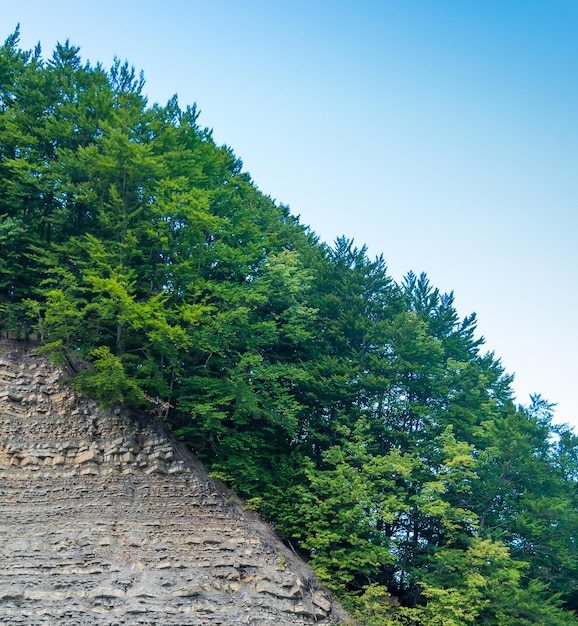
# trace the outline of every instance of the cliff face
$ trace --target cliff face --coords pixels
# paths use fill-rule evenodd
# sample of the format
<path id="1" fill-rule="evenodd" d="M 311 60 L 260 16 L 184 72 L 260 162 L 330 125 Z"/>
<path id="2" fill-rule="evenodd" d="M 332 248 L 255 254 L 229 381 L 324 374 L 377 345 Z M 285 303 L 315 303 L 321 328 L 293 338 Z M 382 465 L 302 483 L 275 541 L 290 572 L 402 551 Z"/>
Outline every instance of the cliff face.
<path id="1" fill-rule="evenodd" d="M 152 417 L 136 417 L 121 409 L 101 410 L 94 402 L 76 397 L 62 372 L 27 347 L 7 340 L 0 342 L 0 623 L 10 625 L 68 624 L 233 625 L 279 625 L 328 624 L 339 617 L 329 595 L 317 582 L 311 572 L 275 538 L 266 525 L 246 515 L 238 503 L 230 502 L 208 478 L 202 466 Z"/>

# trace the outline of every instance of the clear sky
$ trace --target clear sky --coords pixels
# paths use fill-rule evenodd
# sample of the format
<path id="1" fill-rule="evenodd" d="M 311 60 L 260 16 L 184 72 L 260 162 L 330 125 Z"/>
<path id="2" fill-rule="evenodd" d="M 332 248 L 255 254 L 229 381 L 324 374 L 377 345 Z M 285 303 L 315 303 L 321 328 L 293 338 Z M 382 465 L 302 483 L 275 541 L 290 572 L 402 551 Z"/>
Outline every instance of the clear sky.
<path id="1" fill-rule="evenodd" d="M 176 92 L 182 106 L 196 102 L 201 110 L 200 124 L 214 129 L 215 141 L 231 146 L 262 191 L 285 204 L 328 243 L 343 233 L 368 246 L 371 257 L 383 252 L 392 276 L 399 281 L 407 271 L 427 272 L 433 284 L 443 291 L 454 291 L 459 314 L 478 313 L 478 330 L 514 378 L 518 402 L 525 404 L 534 391 L 557 403 L 556 419 L 578 426 L 577 372 L 578 334 L 575 321 L 578 310 L 578 2 L 574 0 L 357 0 L 317 0 L 282 2 L 254 0 L 78 1 L 0 0 L 0 37 L 3 41 L 20 22 L 22 47 L 30 48 L 40 41 L 46 59 L 57 41 L 79 45 L 83 58 L 110 67 L 115 55 L 144 71 L 149 101 L 163 103 Z"/>

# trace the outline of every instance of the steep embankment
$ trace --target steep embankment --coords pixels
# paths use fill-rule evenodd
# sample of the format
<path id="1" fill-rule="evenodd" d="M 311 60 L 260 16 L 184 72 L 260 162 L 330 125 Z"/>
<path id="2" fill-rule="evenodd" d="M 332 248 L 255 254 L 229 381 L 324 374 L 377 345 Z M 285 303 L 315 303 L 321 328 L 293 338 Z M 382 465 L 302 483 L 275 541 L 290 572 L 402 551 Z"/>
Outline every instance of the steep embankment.
<path id="1" fill-rule="evenodd" d="M 154 418 L 137 418 L 122 410 L 104 411 L 92 402 L 75 396 L 62 373 L 27 347 L 3 340 L 0 344 L 0 608 L 1 624 L 153 624 L 157 625 L 246 624 L 327 624 L 335 616 L 329 594 L 318 585 L 311 572 L 278 542 L 265 524 L 250 518 L 215 487 L 202 468 Z"/>

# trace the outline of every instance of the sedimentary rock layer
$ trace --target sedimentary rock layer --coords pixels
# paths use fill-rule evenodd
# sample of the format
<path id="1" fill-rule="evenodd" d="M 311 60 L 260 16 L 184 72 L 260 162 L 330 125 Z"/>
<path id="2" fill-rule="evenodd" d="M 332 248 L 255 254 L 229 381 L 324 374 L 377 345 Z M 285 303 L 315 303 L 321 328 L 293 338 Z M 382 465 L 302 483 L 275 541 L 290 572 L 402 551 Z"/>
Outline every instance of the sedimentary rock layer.
<path id="1" fill-rule="evenodd" d="M 102 410 L 92 401 L 76 397 L 62 371 L 53 367 L 29 347 L 8 341 L 0 341 L 0 623 L 7 625 L 71 624 L 80 625 L 122 624 L 179 625 L 283 625 L 328 624 L 338 618 L 330 596 L 316 581 L 311 572 L 278 541 L 265 524 L 246 515 L 239 504 L 226 497 L 207 476 L 202 466 L 172 438 L 160 420 L 151 416 L 135 416 L 122 409 Z"/>

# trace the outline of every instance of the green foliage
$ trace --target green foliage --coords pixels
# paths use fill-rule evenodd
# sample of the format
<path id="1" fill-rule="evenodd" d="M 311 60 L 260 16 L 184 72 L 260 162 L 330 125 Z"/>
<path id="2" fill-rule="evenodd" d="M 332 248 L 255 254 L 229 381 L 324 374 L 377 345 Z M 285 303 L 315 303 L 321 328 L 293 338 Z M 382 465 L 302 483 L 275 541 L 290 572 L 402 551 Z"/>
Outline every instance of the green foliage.
<path id="1" fill-rule="evenodd" d="M 22 335 L 37 331 L 43 349 L 58 361 L 78 367 L 77 388 L 107 404 L 119 402 L 151 410 L 151 401 L 177 434 L 254 508 L 274 521 L 279 532 L 309 559 L 318 574 L 341 597 L 358 624 L 421 626 L 540 624 L 575 625 L 578 602 L 578 437 L 568 428 L 551 426 L 552 406 L 536 395 L 527 408 L 512 403 L 511 380 L 493 354 L 482 353 L 483 339 L 476 338 L 475 314 L 460 320 L 451 295 L 438 292 L 424 275 L 409 274 L 400 285 L 391 280 L 383 258 L 371 259 L 344 236 L 329 247 L 256 188 L 229 147 L 215 145 L 211 132 L 198 126 L 196 107 L 181 109 L 175 96 L 165 105 L 148 106 L 142 93 L 144 82 L 129 65 L 116 61 L 110 71 L 82 62 L 78 47 L 59 43 L 48 62 L 37 51 L 20 51 L 17 30 L 0 49 L 0 331 Z"/>
<path id="2" fill-rule="evenodd" d="M 492 541 L 474 538 L 467 550 L 443 548 L 434 555 L 432 571 L 425 574 L 423 581 L 423 593 L 429 602 L 416 611 L 423 623 L 456 626 L 464 624 L 498 624 L 502 625 L 527 624 L 576 624 L 576 618 L 560 609 L 558 598 L 551 596 L 543 584 L 534 579 L 527 588 L 522 585 L 522 577 L 529 564 L 512 559 L 510 552 L 504 545 Z"/>
<path id="3" fill-rule="evenodd" d="M 406 508 L 403 491 L 396 488 L 396 476 L 403 477 L 409 474 L 415 461 L 396 452 L 378 459 L 367 454 L 360 440 L 345 448 L 333 446 L 324 455 L 325 470 L 315 469 L 310 460 L 304 470 L 308 482 L 291 493 L 294 517 L 290 520 L 286 517 L 285 524 L 291 522 L 292 534 L 312 556 L 311 562 L 320 578 L 337 591 L 344 590 L 361 579 L 373 576 L 381 566 L 392 563 L 394 559 L 390 549 L 390 540 L 381 532 L 380 525 L 385 521 L 391 521 Z"/>
<path id="4" fill-rule="evenodd" d="M 102 346 L 93 350 L 91 354 L 93 368 L 79 374 L 76 380 L 78 389 L 93 396 L 99 397 L 106 406 L 118 402 L 136 403 L 141 398 L 136 383 L 128 377 L 122 363 L 118 357 L 112 354 L 106 346 Z"/>

